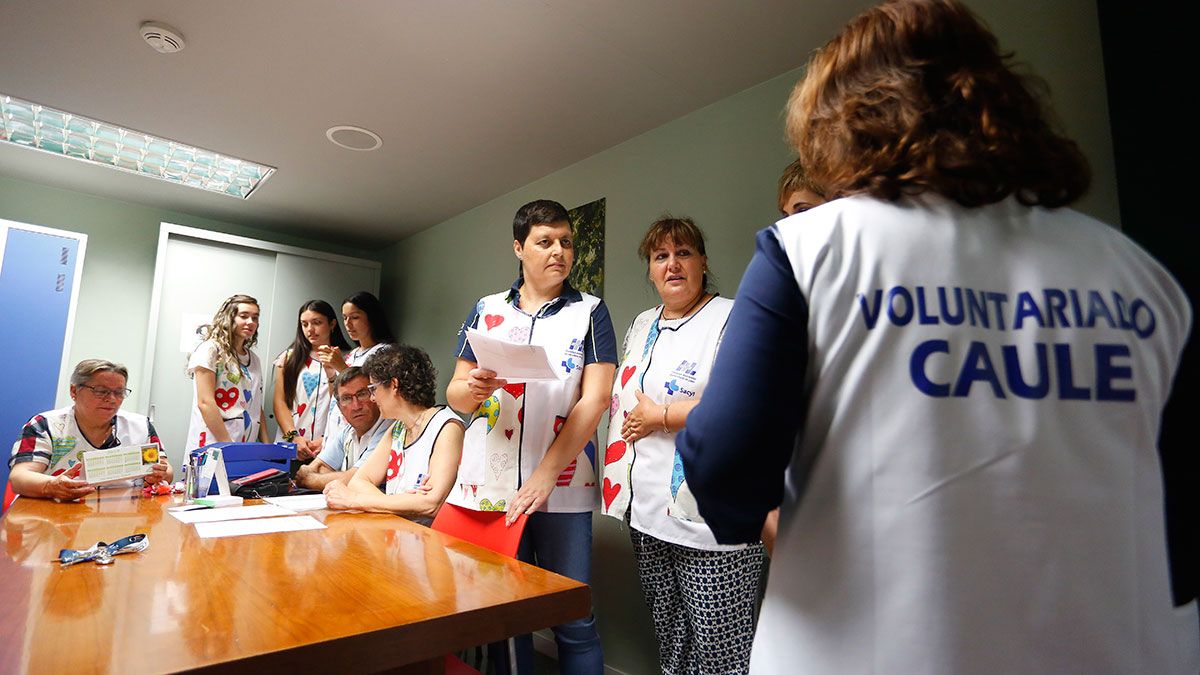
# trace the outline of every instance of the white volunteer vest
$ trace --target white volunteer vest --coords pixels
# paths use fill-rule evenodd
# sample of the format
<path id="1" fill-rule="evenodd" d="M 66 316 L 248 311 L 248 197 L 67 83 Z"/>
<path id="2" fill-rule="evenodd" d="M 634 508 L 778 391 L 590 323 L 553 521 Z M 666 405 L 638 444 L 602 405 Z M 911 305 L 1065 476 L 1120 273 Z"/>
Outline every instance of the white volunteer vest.
<path id="1" fill-rule="evenodd" d="M 566 376 L 560 382 L 535 382 L 508 385 L 480 404 L 467 425 L 457 487 L 451 492 L 448 502 L 465 508 L 502 511 L 525 480 L 539 464 L 581 394 L 582 373 L 584 366 L 584 340 L 590 329 L 592 310 L 599 304 L 600 298 L 581 292 L 582 300 L 564 304 L 549 316 L 530 316 L 508 302 L 509 290 L 480 299 L 478 329 L 511 342 L 540 345 L 546 349 L 554 368 Z M 558 476 L 557 485 L 544 507 L 549 512 L 585 512 L 595 509 L 597 498 L 596 442 L 594 436 Z"/>
<path id="2" fill-rule="evenodd" d="M 621 363 L 614 382 L 613 394 L 616 405 L 612 408 L 604 460 L 601 509 L 603 513 L 622 520 L 630 513 L 633 528 L 668 542 L 708 550 L 724 550 L 744 547 L 719 545 L 704 522 L 689 489 L 675 445 L 676 433 L 665 433 L 658 429 L 630 445 L 621 438 L 621 427 L 627 412 L 637 405 L 636 392 L 641 392 L 660 405 L 700 398 L 703 394 L 733 302 L 721 297 L 713 297 L 687 319 L 661 320 L 661 306 L 643 312 L 634 320 L 626 336 Z"/>
<path id="3" fill-rule="evenodd" d="M 51 462 L 44 473 L 48 475 L 57 475 L 71 468 L 80 461 L 83 453 L 94 449 L 77 425 L 74 412 L 74 405 L 40 414 L 46 419 L 51 447 Z M 148 419 L 143 415 L 117 410 L 115 435 L 120 445 L 141 445 L 149 442 Z"/>
<path id="4" fill-rule="evenodd" d="M 776 232 L 809 308 L 808 333 L 808 380 L 795 399 L 806 402 L 805 424 L 791 463 L 769 588 L 756 634 L 751 670 L 758 673 L 1197 672 L 1178 646 L 1196 643 L 1194 607 L 1188 636 L 1174 624 L 1166 555 L 1160 463 L 1156 446 L 1161 413 L 1192 317 L 1181 289 L 1161 266 L 1118 231 L 1077 212 L 1024 207 L 1014 200 L 970 210 L 933 195 L 893 204 L 862 197 L 845 198 L 780 222 Z"/>

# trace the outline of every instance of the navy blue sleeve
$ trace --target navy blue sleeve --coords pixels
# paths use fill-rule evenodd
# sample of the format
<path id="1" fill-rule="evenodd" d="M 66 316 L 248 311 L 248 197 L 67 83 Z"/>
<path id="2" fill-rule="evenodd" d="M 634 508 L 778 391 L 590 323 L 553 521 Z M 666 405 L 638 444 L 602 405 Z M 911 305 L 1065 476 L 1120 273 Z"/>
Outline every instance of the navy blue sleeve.
<path id="1" fill-rule="evenodd" d="M 758 232 L 755 254 L 744 275 L 702 401 L 690 413 L 676 443 L 682 459 L 687 483 L 695 496 L 702 515 L 720 544 L 758 542 L 766 514 L 782 502 L 784 477 L 801 423 L 796 393 L 804 379 L 807 362 L 807 306 L 786 257 L 771 229 Z"/>
<path id="2" fill-rule="evenodd" d="M 467 339 L 467 328 L 477 328 L 478 324 L 480 303 L 478 301 L 470 311 L 466 319 L 460 327 L 458 334 L 455 352 L 456 359 L 462 359 L 477 363 L 477 359 L 475 356 Z"/>
<path id="3" fill-rule="evenodd" d="M 610 315 L 605 303 L 601 300 L 592 311 L 589 330 L 584 342 L 584 366 L 599 362 L 617 364 L 617 350 L 614 331 Z"/>

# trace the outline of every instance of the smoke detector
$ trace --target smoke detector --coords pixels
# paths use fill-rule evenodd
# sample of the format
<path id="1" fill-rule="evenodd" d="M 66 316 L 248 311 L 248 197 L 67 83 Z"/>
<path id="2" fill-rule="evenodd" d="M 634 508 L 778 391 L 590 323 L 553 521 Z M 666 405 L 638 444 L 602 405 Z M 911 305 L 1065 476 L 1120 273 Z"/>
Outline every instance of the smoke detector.
<path id="1" fill-rule="evenodd" d="M 184 36 L 171 26 L 159 22 L 149 21 L 140 25 L 140 33 L 144 41 L 153 49 L 164 54 L 170 54 L 182 51 L 185 47 Z"/>

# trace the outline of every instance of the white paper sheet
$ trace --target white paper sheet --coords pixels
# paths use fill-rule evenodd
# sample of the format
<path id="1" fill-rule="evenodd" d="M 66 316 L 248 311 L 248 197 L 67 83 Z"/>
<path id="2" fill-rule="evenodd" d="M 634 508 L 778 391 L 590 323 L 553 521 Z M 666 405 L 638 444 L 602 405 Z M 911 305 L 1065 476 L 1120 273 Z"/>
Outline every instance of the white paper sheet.
<path id="1" fill-rule="evenodd" d="M 276 518 L 269 518 L 200 523 L 195 524 L 197 534 L 202 538 L 230 537 L 257 534 L 322 529 L 326 529 L 325 525 L 311 516 L 305 515 Z"/>
<path id="2" fill-rule="evenodd" d="M 264 501 L 266 502 L 294 512 L 301 512 L 319 510 L 327 508 L 327 503 L 324 494 L 319 494 L 297 495 L 265 498 Z"/>
<path id="3" fill-rule="evenodd" d="M 467 329 L 467 335 L 479 367 L 497 372 L 497 378 L 506 380 L 510 383 L 519 383 L 533 381 L 555 381 L 563 378 L 552 366 L 544 348 L 539 345 L 517 344 L 487 336 L 484 332 L 474 329 Z"/>
<path id="4" fill-rule="evenodd" d="M 147 444 L 145 445 L 123 445 L 111 448 L 90 450 L 82 454 L 83 471 L 82 478 L 90 484 L 95 485 L 110 483 L 141 477 L 151 472 L 153 466 L 158 460 L 158 444 Z"/>
<path id="5" fill-rule="evenodd" d="M 295 512 L 269 504 L 260 504 L 249 506 L 216 508 L 186 511 L 169 511 L 170 515 L 185 524 L 252 519 L 280 516 L 292 516 Z"/>

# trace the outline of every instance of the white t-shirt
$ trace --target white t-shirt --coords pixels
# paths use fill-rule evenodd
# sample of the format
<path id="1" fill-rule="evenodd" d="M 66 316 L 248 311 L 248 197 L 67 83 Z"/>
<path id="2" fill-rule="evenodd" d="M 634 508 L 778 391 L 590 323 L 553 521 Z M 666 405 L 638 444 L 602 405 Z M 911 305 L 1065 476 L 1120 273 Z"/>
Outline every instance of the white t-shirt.
<path id="1" fill-rule="evenodd" d="M 229 370 L 224 363 L 217 363 L 217 345 L 211 340 L 205 340 L 191 355 L 188 365 L 188 373 L 194 376 L 194 372 L 197 367 L 208 369 L 216 374 L 215 400 L 231 440 L 235 442 L 257 442 L 263 402 L 264 386 L 261 364 L 256 354 L 251 350 L 240 362 L 237 370 Z M 200 411 L 193 385 L 193 403 L 188 435 L 185 447 L 185 457 L 194 449 L 216 442 L 208 430 Z"/>

